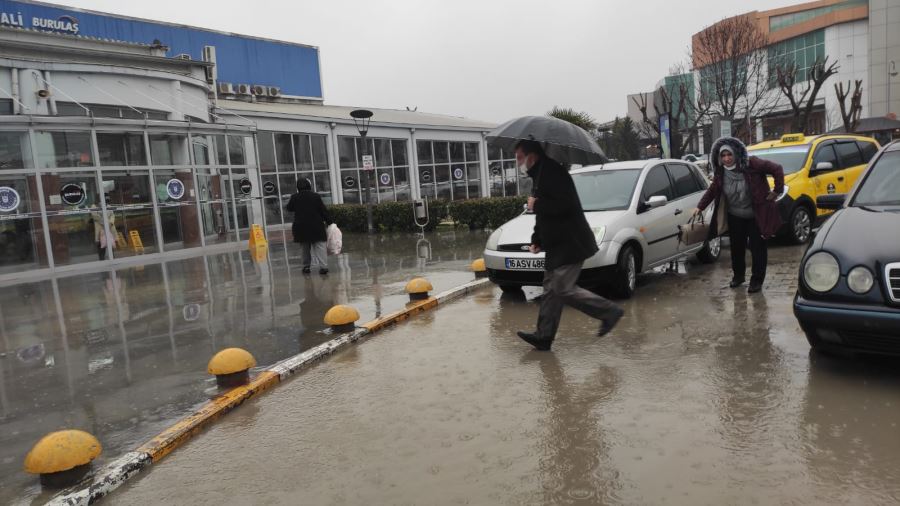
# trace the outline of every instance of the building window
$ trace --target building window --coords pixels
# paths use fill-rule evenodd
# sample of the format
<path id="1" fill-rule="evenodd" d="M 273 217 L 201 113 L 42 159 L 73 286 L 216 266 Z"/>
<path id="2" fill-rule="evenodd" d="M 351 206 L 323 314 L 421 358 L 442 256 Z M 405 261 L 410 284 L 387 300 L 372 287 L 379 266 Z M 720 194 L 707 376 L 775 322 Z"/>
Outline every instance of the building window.
<path id="1" fill-rule="evenodd" d="M 725 95 L 730 96 L 735 87 L 740 87 L 739 92 L 740 97 L 746 94 L 746 88 L 748 69 L 748 57 L 740 57 L 736 63 L 731 60 L 726 60 L 704 67 L 700 69 L 700 90 L 702 99 L 708 102 L 715 101 L 719 97 Z"/>
<path id="2" fill-rule="evenodd" d="M 187 136 L 179 134 L 151 134 L 149 138 L 152 164 L 156 165 L 187 165 Z"/>
<path id="3" fill-rule="evenodd" d="M 97 139 L 100 162 L 100 166 L 136 166 L 147 165 L 143 133 L 105 133 L 97 132 Z"/>
<path id="4" fill-rule="evenodd" d="M 37 147 L 38 164 L 40 168 L 90 167 L 94 165 L 91 144 L 91 137 L 89 132 L 49 132 L 37 131 L 35 135 Z"/>
<path id="5" fill-rule="evenodd" d="M 407 153 L 408 146 L 406 140 L 379 138 L 367 138 L 367 153 L 373 157 L 375 170 L 367 175 L 361 170 L 363 153 L 361 141 L 358 137 L 340 136 L 338 139 L 339 149 L 341 189 L 345 203 L 364 203 L 365 183 L 368 179 L 372 202 L 404 201 L 411 199 L 408 158 Z"/>
<path id="6" fill-rule="evenodd" d="M 416 142 L 419 156 L 419 180 L 421 195 L 433 198 L 451 200 L 461 200 L 480 197 L 479 143 L 475 143 L 421 140 Z"/>
<path id="7" fill-rule="evenodd" d="M 8 99 L 0 99 L 0 115 L 12 115 L 14 110 L 13 108 L 13 104 L 12 100 Z"/>
<path id="8" fill-rule="evenodd" d="M 27 169 L 33 167 L 28 132 L 0 131 L 0 170 L 7 169 Z"/>
<path id="9" fill-rule="evenodd" d="M 868 6 L 869 0 L 845 0 L 828 6 L 787 14 L 772 17 L 769 19 L 770 31 L 772 33 L 813 19 L 834 12 L 862 6 Z"/>
<path id="10" fill-rule="evenodd" d="M 778 84 L 778 68 L 787 69 L 792 68 L 796 69 L 796 83 L 804 82 L 810 78 L 810 72 L 817 64 L 821 64 L 826 57 L 824 40 L 825 36 L 825 30 L 820 30 L 774 44 L 768 47 L 768 62 L 769 88 L 776 88 Z"/>
<path id="11" fill-rule="evenodd" d="M 57 101 L 57 116 L 87 116 L 92 115 L 96 117 L 128 119 L 143 119 L 160 120 L 168 120 L 168 113 L 164 111 L 123 106 L 96 104 L 81 104 L 70 102 L 65 102 Z M 198 118 L 191 118 L 195 121 L 203 121 Z"/>
<path id="12" fill-rule="evenodd" d="M 327 148 L 327 139 L 325 135 L 303 134 L 274 133 L 274 144 L 260 143 L 260 157 L 268 167 L 274 165 L 279 175 L 275 177 L 264 178 L 264 182 L 269 181 L 273 184 L 277 183 L 278 194 L 285 205 L 292 194 L 296 192 L 297 181 L 304 178 L 309 179 L 315 192 L 319 193 L 326 204 L 333 203 Z M 285 222 L 291 221 L 292 217 L 285 215 Z M 261 150 L 268 149 L 269 154 L 263 155 Z M 266 132 L 262 135 L 272 135 Z"/>
<path id="13" fill-rule="evenodd" d="M 276 170 L 275 147 L 272 132 L 260 132 L 257 136 L 258 148 L 260 161 L 259 166 L 261 172 L 273 172 Z"/>
<path id="14" fill-rule="evenodd" d="M 490 196 L 497 197 L 523 195 L 528 195 L 531 191 L 531 179 L 527 176 L 519 173 L 516 164 L 514 152 L 502 150 L 489 145 L 488 150 L 488 161 L 490 188 Z"/>

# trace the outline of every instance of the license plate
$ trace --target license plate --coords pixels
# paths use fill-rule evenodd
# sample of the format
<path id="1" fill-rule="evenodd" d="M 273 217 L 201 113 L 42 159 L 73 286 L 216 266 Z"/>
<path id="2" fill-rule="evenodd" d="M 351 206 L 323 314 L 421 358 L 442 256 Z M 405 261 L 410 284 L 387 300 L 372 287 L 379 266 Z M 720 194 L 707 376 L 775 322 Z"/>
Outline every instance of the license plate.
<path id="1" fill-rule="evenodd" d="M 507 258 L 505 260 L 507 269 L 512 270 L 544 270 L 545 260 L 541 258 L 531 259 Z"/>

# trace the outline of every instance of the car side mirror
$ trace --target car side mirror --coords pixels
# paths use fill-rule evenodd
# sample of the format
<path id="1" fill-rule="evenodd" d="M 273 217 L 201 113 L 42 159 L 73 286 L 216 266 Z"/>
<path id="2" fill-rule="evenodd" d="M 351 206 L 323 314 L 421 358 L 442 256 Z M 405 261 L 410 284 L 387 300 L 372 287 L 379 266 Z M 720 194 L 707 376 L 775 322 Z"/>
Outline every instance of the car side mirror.
<path id="1" fill-rule="evenodd" d="M 821 172 L 830 171 L 834 169 L 833 163 L 829 162 L 820 162 L 818 163 L 817 163 L 814 170 L 817 172 Z"/>
<path id="2" fill-rule="evenodd" d="M 845 194 L 831 194 L 829 195 L 823 195 L 818 197 L 816 201 L 817 207 L 821 209 L 834 210 L 841 209 L 844 205 L 847 195 Z"/>
<path id="3" fill-rule="evenodd" d="M 649 200 L 645 202 L 645 208 L 652 209 L 665 206 L 668 202 L 667 196 L 656 195 L 658 196 L 652 196 Z"/>

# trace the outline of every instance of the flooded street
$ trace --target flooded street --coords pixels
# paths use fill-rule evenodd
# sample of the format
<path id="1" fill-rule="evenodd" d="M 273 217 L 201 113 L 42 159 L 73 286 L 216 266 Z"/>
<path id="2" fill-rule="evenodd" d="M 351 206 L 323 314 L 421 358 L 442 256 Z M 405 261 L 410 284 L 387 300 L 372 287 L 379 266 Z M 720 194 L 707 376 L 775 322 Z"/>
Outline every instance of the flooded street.
<path id="1" fill-rule="evenodd" d="M 623 304 L 628 314 L 610 336 L 596 339 L 597 322 L 567 308 L 553 353 L 531 351 L 513 332 L 532 328 L 537 313 L 536 290 L 526 290 L 527 298 L 508 297 L 491 287 L 387 330 L 318 365 L 266 395 L 247 403 L 196 439 L 113 494 L 111 504 L 739 504 L 896 504 L 900 499 L 900 377 L 895 362 L 832 359 L 812 354 L 790 309 L 801 248 L 777 247 L 771 249 L 769 279 L 762 297 L 727 288 L 731 275 L 726 259 L 712 266 L 689 265 L 677 272 L 642 275 L 636 296 Z"/>
<path id="2" fill-rule="evenodd" d="M 261 368 L 331 339 L 322 320 L 326 311 L 335 304 L 351 304 L 360 311 L 361 323 L 402 307 L 408 300 L 403 287 L 414 276 L 425 275 L 439 292 L 472 280 L 469 263 L 480 256 L 486 235 L 473 232 L 445 232 L 428 235 L 424 242 L 414 235 L 345 236 L 343 256 L 329 258 L 330 275 L 304 275 L 297 245 L 272 243 L 268 261 L 256 264 L 244 249 L 148 265 L 4 286 L 0 292 L 0 504 L 41 502 L 50 496 L 41 493 L 37 478 L 21 471 L 25 454 L 44 434 L 64 428 L 88 430 L 102 442 L 101 464 L 143 443 L 217 392 L 214 379 L 205 372 L 208 360 L 220 349 L 236 346 L 252 352 Z"/>

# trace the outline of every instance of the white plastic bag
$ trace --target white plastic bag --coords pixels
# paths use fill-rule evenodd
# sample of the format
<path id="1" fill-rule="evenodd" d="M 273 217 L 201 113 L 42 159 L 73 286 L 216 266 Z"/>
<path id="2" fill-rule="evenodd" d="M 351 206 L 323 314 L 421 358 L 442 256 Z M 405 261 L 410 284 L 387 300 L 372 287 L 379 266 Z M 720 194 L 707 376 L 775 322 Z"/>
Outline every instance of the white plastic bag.
<path id="1" fill-rule="evenodd" d="M 326 247 L 328 255 L 338 255 L 341 253 L 342 245 L 342 233 L 335 223 L 333 223 L 327 227 L 326 232 L 327 239 L 326 240 Z"/>

